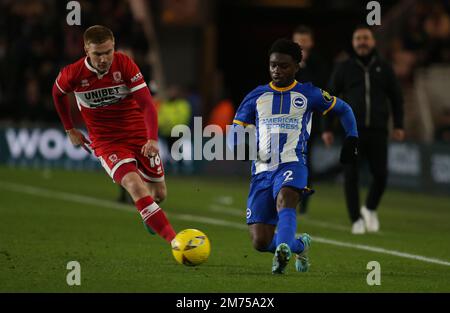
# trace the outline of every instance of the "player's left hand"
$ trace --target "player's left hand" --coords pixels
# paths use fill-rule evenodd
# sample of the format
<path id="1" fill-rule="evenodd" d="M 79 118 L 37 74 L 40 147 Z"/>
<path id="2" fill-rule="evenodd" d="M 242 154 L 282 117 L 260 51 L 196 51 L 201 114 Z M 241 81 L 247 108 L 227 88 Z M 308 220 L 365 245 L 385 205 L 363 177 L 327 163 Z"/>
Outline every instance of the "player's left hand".
<path id="1" fill-rule="evenodd" d="M 405 138 L 405 131 L 403 129 L 399 128 L 395 128 L 393 131 L 392 136 L 394 140 L 399 141 L 403 141 Z"/>
<path id="2" fill-rule="evenodd" d="M 159 152 L 158 142 L 155 140 L 149 139 L 146 144 L 142 147 L 141 152 L 144 156 L 151 157 L 152 157 L 156 156 Z"/>

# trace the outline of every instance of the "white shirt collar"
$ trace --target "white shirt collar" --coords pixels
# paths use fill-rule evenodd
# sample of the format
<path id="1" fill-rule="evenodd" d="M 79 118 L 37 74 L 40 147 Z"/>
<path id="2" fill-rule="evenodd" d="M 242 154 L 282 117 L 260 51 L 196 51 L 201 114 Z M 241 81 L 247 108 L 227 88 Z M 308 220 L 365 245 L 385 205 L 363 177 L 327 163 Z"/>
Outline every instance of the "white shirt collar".
<path id="1" fill-rule="evenodd" d="M 98 70 L 91 66 L 88 61 L 88 57 L 86 55 L 84 62 L 86 67 L 92 72 L 96 73 L 98 78 L 100 79 L 104 76 L 109 72 L 109 68 L 105 73 L 102 73 L 102 74 L 98 72 Z"/>

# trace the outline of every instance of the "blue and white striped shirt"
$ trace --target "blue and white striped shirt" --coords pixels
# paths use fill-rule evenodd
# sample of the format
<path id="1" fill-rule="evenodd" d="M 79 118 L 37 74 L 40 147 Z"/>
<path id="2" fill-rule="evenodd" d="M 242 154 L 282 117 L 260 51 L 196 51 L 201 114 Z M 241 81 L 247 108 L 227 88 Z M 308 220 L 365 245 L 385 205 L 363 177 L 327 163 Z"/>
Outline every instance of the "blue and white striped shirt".
<path id="1" fill-rule="evenodd" d="M 248 94 L 241 103 L 232 123 L 244 126 L 255 125 L 258 157 L 253 163 L 252 174 L 256 174 L 270 170 L 275 165 L 266 161 L 276 155 L 279 164 L 304 160 L 307 149 L 307 142 L 310 136 L 313 111 L 319 112 L 325 115 L 335 107 L 337 100 L 345 105 L 343 101 L 314 86 L 310 83 L 299 83 L 295 80 L 289 87 L 279 88 L 270 83 L 266 85 L 259 86 Z M 357 135 L 356 124 L 349 127 L 348 135 Z"/>

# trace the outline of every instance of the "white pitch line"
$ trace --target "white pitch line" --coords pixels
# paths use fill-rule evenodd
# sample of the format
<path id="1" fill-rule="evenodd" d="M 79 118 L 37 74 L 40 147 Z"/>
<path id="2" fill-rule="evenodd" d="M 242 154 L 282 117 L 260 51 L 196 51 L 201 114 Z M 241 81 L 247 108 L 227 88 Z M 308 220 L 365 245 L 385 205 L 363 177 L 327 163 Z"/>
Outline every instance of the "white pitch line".
<path id="1" fill-rule="evenodd" d="M 107 200 L 103 200 L 87 196 L 71 193 L 42 188 L 26 185 L 0 181 L 0 187 L 11 191 L 24 193 L 36 196 L 66 201 L 70 201 L 79 203 L 84 204 L 93 205 L 115 209 L 125 211 L 136 212 L 133 206 L 122 204 L 115 202 Z"/>
<path id="2" fill-rule="evenodd" d="M 312 219 L 308 217 L 299 217 L 298 222 L 307 224 L 305 225 L 310 225 L 324 228 L 329 229 L 347 232 L 349 232 L 350 226 L 346 226 L 338 224 L 319 221 Z M 241 217 L 245 216 L 245 210 L 241 210 L 237 208 L 233 207 L 229 207 L 221 205 L 215 204 L 209 204 L 209 210 L 213 212 L 219 213 L 232 216 L 237 216 Z M 377 233 L 378 235 L 381 233 Z"/>
<path id="3" fill-rule="evenodd" d="M 359 244 L 352 244 L 344 242 L 337 241 L 319 237 L 313 237 L 313 240 L 319 242 L 332 245 L 344 247 L 352 248 L 374 252 L 391 255 L 411 259 L 431 263 L 443 265 L 450 266 L 450 262 L 434 258 L 431 258 L 413 254 L 401 252 L 393 250 L 389 250 L 382 248 L 370 246 Z"/>
<path id="4" fill-rule="evenodd" d="M 228 207 L 221 205 L 214 204 L 210 204 L 209 207 L 210 211 L 218 213 L 220 213 L 228 215 L 243 217 L 245 217 L 245 210 L 241 210 L 234 207 Z"/>
<path id="5" fill-rule="evenodd" d="M 310 219 L 309 217 L 305 217 L 305 218 L 300 217 L 299 222 L 300 223 L 304 222 L 307 226 L 308 225 L 316 226 L 329 229 L 342 231 L 347 232 L 351 231 L 350 230 L 350 226 L 344 226 L 340 224 L 324 222 L 315 220 L 316 219 Z"/>
<path id="6" fill-rule="evenodd" d="M 246 230 L 248 229 L 248 226 L 244 224 L 237 223 L 213 218 L 194 215 L 186 214 L 170 214 L 170 218 L 175 218 L 180 220 L 189 221 L 193 221 L 208 224 L 223 226 L 239 229 Z"/>
<path id="7" fill-rule="evenodd" d="M 333 245 L 337 246 L 350 248 L 391 255 L 410 259 L 417 260 L 429 263 L 433 263 L 443 265 L 450 266 L 450 262 L 445 261 L 443 260 L 416 255 L 377 247 L 350 243 L 333 240 L 320 237 L 312 236 L 314 242 L 316 242 Z M 249 228 L 245 225 L 233 222 L 225 221 L 207 217 L 203 217 L 194 215 L 189 215 L 185 214 L 181 215 L 177 214 L 176 216 L 170 216 L 183 220 L 187 221 L 202 222 L 207 224 L 211 224 L 225 226 L 240 229 L 246 230 Z"/>
<path id="8" fill-rule="evenodd" d="M 112 201 L 102 200 L 87 196 L 30 186 L 26 185 L 0 181 L 0 188 L 16 192 L 28 194 L 35 196 L 74 202 L 84 204 L 97 206 L 130 212 L 135 212 L 134 206 L 121 204 Z M 432 263 L 441 265 L 450 266 L 450 262 L 444 260 L 406 253 L 394 250 L 390 250 L 377 247 L 338 241 L 314 236 L 313 239 L 316 242 L 342 247 L 368 251 L 382 254 L 386 254 L 404 258 L 416 260 L 428 263 Z M 186 214 L 168 214 L 172 218 L 188 221 L 193 221 L 202 223 L 229 227 L 237 229 L 246 230 L 248 226 L 238 223 L 212 218 Z"/>

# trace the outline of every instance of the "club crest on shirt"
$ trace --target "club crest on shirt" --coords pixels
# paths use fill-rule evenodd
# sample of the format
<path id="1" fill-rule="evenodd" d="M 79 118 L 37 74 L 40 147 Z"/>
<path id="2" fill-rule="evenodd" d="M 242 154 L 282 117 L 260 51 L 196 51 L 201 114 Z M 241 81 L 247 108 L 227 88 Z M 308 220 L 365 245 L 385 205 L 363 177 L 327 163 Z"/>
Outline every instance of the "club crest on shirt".
<path id="1" fill-rule="evenodd" d="M 302 95 L 298 95 L 293 97 L 292 102 L 293 107 L 299 109 L 303 108 L 306 104 L 307 103 L 307 99 L 303 96 Z"/>
<path id="2" fill-rule="evenodd" d="M 323 97 L 326 102 L 332 102 L 333 98 L 327 91 L 321 89 L 321 92 Z"/>
<path id="3" fill-rule="evenodd" d="M 113 163 L 117 162 L 118 158 L 119 157 L 115 154 L 113 154 L 109 156 L 109 160 Z"/>
<path id="4" fill-rule="evenodd" d="M 121 73 L 120 71 L 117 71 L 113 72 L 113 78 L 115 82 L 121 82 L 122 80 Z"/>
<path id="5" fill-rule="evenodd" d="M 89 83 L 87 79 L 83 79 L 82 81 L 81 79 L 81 85 L 82 87 L 86 87 L 89 86 Z"/>

